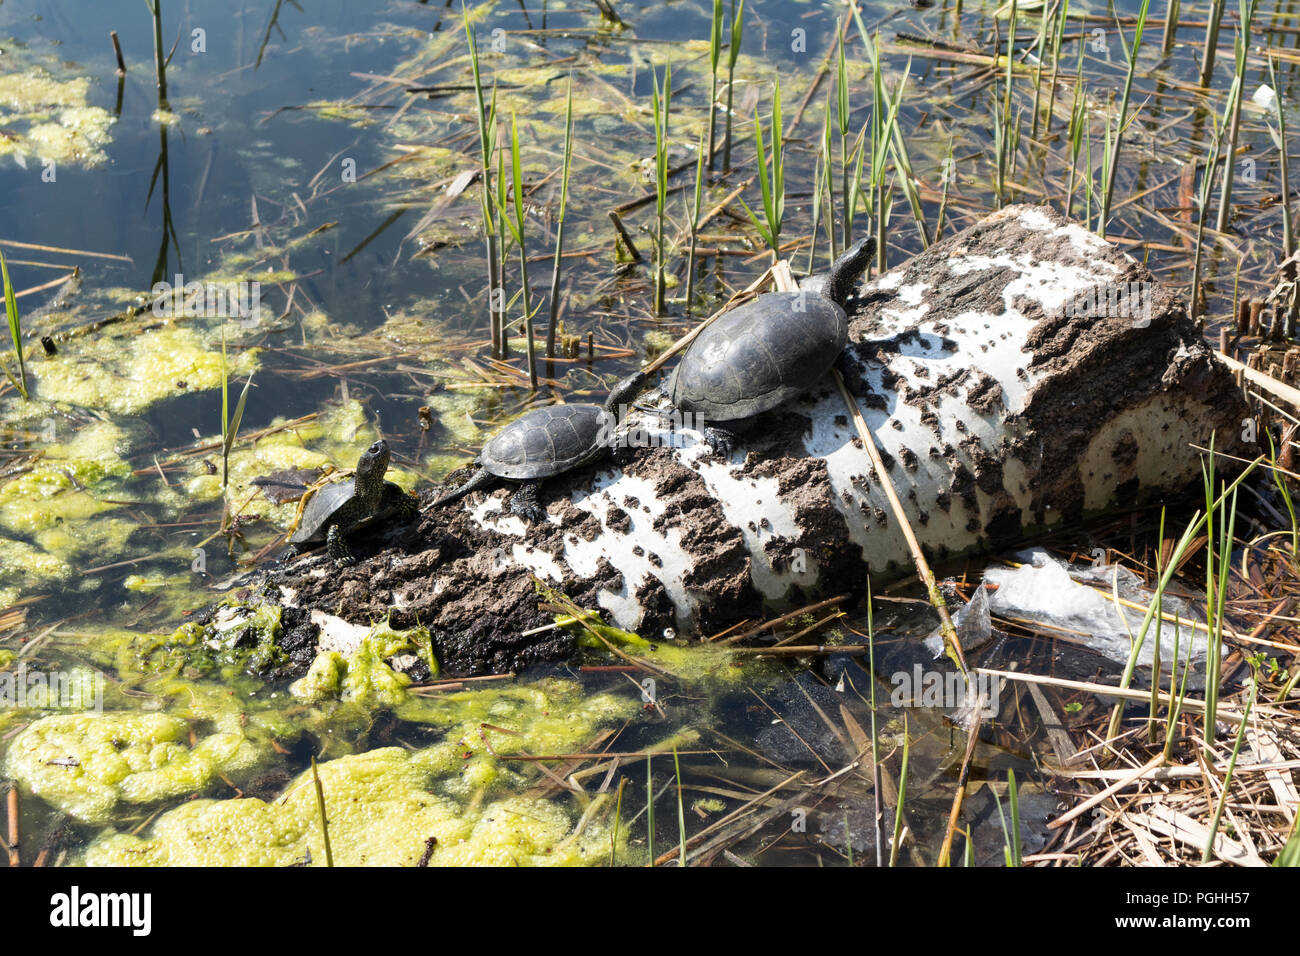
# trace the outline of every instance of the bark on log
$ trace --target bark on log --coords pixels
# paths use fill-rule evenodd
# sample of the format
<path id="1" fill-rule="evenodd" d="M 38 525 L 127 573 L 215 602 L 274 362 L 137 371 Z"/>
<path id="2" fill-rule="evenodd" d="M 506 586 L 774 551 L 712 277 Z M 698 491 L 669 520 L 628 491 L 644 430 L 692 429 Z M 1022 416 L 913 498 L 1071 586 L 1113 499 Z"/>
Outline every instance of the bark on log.
<path id="1" fill-rule="evenodd" d="M 1023 205 L 1006 209 L 863 285 L 851 310 L 850 341 L 839 367 L 862 408 L 919 540 L 931 559 L 998 547 L 1066 521 L 1178 493 L 1201 479 L 1196 443 L 1247 456 L 1242 423 L 1247 411 L 1231 374 L 1206 346 L 1174 294 L 1160 287 L 1142 264 L 1049 208 Z M 366 559 L 349 571 L 293 570 L 281 579 L 288 601 L 364 625 L 391 613 L 394 626 L 428 625 L 444 668 L 454 674 L 502 671 L 571 653 L 570 637 L 555 630 L 525 637 L 522 632 L 547 623 L 531 581 L 534 574 L 621 626 L 650 637 L 671 626 L 680 634 L 717 631 L 740 620 L 841 592 L 863 593 L 869 572 L 876 582 L 912 569 L 903 540 L 838 391 L 830 381 L 753 423 L 725 463 L 709 458 L 698 430 L 633 415 L 634 439 L 669 447 L 642 447 L 623 468 L 608 462 L 553 479 L 542 488 L 550 521 L 530 528 L 507 510 L 509 487 L 478 493 L 380 541 L 353 545 Z"/>

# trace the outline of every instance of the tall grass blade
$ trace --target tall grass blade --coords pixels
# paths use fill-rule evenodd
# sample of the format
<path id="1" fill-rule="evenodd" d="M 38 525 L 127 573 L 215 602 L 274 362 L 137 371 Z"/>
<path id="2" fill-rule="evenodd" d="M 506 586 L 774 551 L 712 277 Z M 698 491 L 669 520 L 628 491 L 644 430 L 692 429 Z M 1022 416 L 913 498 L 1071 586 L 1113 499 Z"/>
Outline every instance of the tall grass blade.
<path id="1" fill-rule="evenodd" d="M 546 353 L 549 359 L 555 356 L 559 303 L 559 289 L 562 265 L 565 223 L 573 144 L 573 104 L 572 95 L 573 89 L 572 74 L 570 74 L 566 105 L 565 141 L 562 173 L 560 201 L 556 226 L 556 242 L 549 298 L 549 316 L 547 334 Z"/>
<path id="2" fill-rule="evenodd" d="M 21 321 L 12 284 L 7 269 L 7 265 L 3 253 L 0 251 L 0 276 L 3 280 L 3 287 L 7 324 L 18 368 L 18 375 L 16 379 L 6 364 L 4 368 L 5 374 L 18 391 L 24 401 L 29 400 L 22 336 Z"/>

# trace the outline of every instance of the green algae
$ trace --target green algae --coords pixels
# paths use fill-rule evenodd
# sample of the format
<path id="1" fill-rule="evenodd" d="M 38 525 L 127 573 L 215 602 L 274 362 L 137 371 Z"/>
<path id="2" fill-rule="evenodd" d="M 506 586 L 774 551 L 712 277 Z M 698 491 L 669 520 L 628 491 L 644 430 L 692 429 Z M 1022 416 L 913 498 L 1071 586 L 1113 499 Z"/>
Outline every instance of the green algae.
<path id="1" fill-rule="evenodd" d="M 26 790 L 83 823 L 106 823 L 124 806 L 141 807 L 202 790 L 220 775 L 228 777 L 250 771 L 263 761 L 270 750 L 248 736 L 233 717 L 218 721 L 218 729 L 191 746 L 188 741 L 191 725 L 178 717 L 155 713 L 111 713 L 103 714 L 61 714 L 40 718 L 22 731 L 10 742 L 4 772 L 19 781 Z"/>
<path id="2" fill-rule="evenodd" d="M 75 348 L 66 348 L 31 367 L 34 397 L 44 401 L 64 402 L 117 415 L 137 415 L 160 402 L 189 392 L 220 388 L 224 376 L 220 347 L 213 348 L 194 328 L 172 325 L 136 335 L 103 335 L 79 340 Z M 228 374 L 231 379 L 248 377 L 258 366 L 258 354 L 255 348 L 229 354 Z"/>
<path id="3" fill-rule="evenodd" d="M 634 693 L 585 695 L 580 683 L 548 677 L 531 683 L 452 692 L 421 699 L 407 691 L 399 715 L 440 733 L 439 743 L 413 752 L 391 746 L 320 763 L 334 859 L 340 865 L 414 865 L 435 837 L 430 865 L 577 865 L 609 858 L 613 809 L 607 794 L 582 808 L 524 793 L 538 779 L 531 762 L 510 758 L 565 753 L 588 745 L 602 727 L 631 720 L 641 709 Z M 162 814 L 142 837 L 109 830 L 96 838 L 83 855 L 88 865 L 282 865 L 325 860 L 311 775 L 308 771 L 295 780 L 278 800 L 192 800 Z M 375 634 L 372 651 L 400 650 L 408 631 Z M 95 793 L 69 802 L 105 812 L 112 802 Z M 360 704 L 333 712 L 318 732 Z M 616 849 L 621 858 L 627 853 L 625 826 Z M 336 668 L 340 655 L 320 655 L 321 660 Z"/>
<path id="4" fill-rule="evenodd" d="M 126 433 L 120 426 L 107 422 L 92 422 L 80 428 L 68 441 L 45 446 L 39 459 L 30 466 L 0 483 L 0 525 L 14 532 L 28 534 L 52 527 L 61 522 L 91 517 L 117 506 L 100 500 L 100 495 L 111 489 L 114 497 L 120 497 L 121 482 L 130 476 L 130 465 L 120 456 L 126 445 Z"/>
<path id="5" fill-rule="evenodd" d="M 290 686 L 290 693 L 305 700 L 316 702 L 335 699 L 369 708 L 396 708 L 407 701 L 406 689 L 413 683 L 408 675 L 394 670 L 387 661 L 400 654 L 415 654 L 426 663 L 434 677 L 438 672 L 438 664 L 433 652 L 429 632 L 424 626 L 400 631 L 385 622 L 372 628 L 362 640 L 358 649 L 346 658 L 334 650 L 317 655 L 306 676 Z"/>
<path id="6" fill-rule="evenodd" d="M 64 560 L 42 549 L 23 541 L 0 536 L 0 582 L 12 586 L 16 585 L 23 589 L 31 589 L 67 581 L 74 574 L 71 566 Z M 2 603 L 8 604 L 13 602 L 14 598 Z"/>
<path id="7" fill-rule="evenodd" d="M 227 683 L 242 675 L 267 676 L 287 665 L 289 660 L 277 642 L 282 635 L 282 607 L 272 603 L 244 602 L 230 597 L 218 607 L 206 623 L 185 622 L 169 634 L 137 634 L 127 631 L 117 632 L 115 665 L 123 676 L 135 674 L 169 675 L 193 680 L 202 677 L 217 677 Z"/>
<path id="8" fill-rule="evenodd" d="M 606 623 L 597 612 L 579 609 L 582 615 L 554 614 L 556 623 L 574 635 L 581 646 L 594 651 L 607 651 L 612 647 L 625 652 L 655 669 L 661 669 L 673 677 L 693 682 L 714 682 L 731 684 L 752 678 L 754 669 L 765 666 L 760 662 L 742 660 L 727 647 L 708 643 L 677 643 L 666 635 L 664 639 L 654 641 Z M 540 579 L 534 577 L 534 588 L 547 603 L 562 607 L 576 607 L 569 598 L 545 585 Z"/>
<path id="9" fill-rule="evenodd" d="M 390 747 L 321 763 L 319 771 L 329 823 L 332 854 L 336 865 L 415 865 L 427 852 L 429 865 L 583 865 L 608 856 L 612 838 L 604 823 L 586 823 L 561 804 L 535 797 L 512 796 L 483 805 L 463 805 L 430 792 L 436 771 L 426 754 Z M 144 838 L 122 833 L 102 833 L 86 850 L 83 861 L 89 865 L 145 865 L 284 866 L 311 861 L 323 865 L 325 856 L 312 775 L 308 771 L 291 784 L 284 796 L 272 803 L 254 799 L 193 801 L 161 815 Z"/>
<path id="10" fill-rule="evenodd" d="M 7 134 L 0 138 L 0 156 L 11 155 L 25 164 L 28 155 L 41 161 L 94 167 L 103 164 L 107 158 L 104 148 L 110 141 L 114 117 L 106 110 L 89 104 L 91 80 L 84 75 L 61 80 L 39 65 L 23 68 L 22 64 L 13 64 L 17 67 L 0 75 L 0 126 Z M 6 50 L 6 58 L 11 59 L 11 51 Z"/>

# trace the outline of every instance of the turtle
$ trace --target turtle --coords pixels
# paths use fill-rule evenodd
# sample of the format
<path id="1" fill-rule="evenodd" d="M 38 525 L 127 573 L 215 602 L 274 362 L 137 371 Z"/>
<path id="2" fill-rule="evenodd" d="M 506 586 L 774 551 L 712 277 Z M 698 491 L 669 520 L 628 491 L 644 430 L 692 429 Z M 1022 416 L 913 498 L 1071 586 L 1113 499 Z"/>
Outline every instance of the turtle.
<path id="1" fill-rule="evenodd" d="M 855 244 L 836 260 L 825 279 L 815 275 L 797 292 L 769 292 L 721 316 L 696 336 L 672 374 L 666 388 L 669 401 L 678 410 L 695 414 L 709 424 L 702 431 L 712 453 L 727 458 L 735 435 L 716 424 L 738 422 L 771 410 L 815 384 L 831 369 L 847 343 L 848 325 L 845 303 L 876 248 L 875 238 L 868 237 Z"/>
<path id="2" fill-rule="evenodd" d="M 395 484 L 383 478 L 392 455 L 386 441 L 380 438 L 359 456 L 353 478 L 320 487 L 305 504 L 298 527 L 290 537 L 283 559 L 286 563 L 296 556 L 302 547 L 325 544 L 328 555 L 339 568 L 356 563 L 345 542 L 345 536 L 386 518 L 395 517 L 409 521 L 418 511 L 417 500 Z"/>
<path id="3" fill-rule="evenodd" d="M 648 377 L 642 372 L 636 372 L 617 383 L 603 404 L 575 403 L 550 406 L 528 412 L 493 435 L 485 444 L 475 462 L 478 470 L 460 486 L 433 502 L 434 508 L 455 502 L 471 492 L 491 485 L 500 479 L 519 484 L 511 497 L 510 510 L 526 520 L 536 522 L 544 520 L 546 513 L 538 497 L 539 484 L 544 480 L 595 461 L 614 447 L 615 430 L 618 424 L 617 409 L 642 387 Z"/>

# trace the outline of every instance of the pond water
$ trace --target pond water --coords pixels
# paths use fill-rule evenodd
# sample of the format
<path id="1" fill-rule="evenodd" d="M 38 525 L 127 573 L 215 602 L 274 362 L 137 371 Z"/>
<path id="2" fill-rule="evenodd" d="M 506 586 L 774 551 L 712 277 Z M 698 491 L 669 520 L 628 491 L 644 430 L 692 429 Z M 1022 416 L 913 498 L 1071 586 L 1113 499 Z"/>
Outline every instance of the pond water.
<path id="1" fill-rule="evenodd" d="M 653 190 L 655 139 L 651 99 L 671 63 L 669 166 L 686 165 L 708 124 L 710 4 L 614 2 L 621 27 L 584 2 L 475 4 L 469 13 L 506 144 L 515 123 L 521 149 L 530 301 L 545 329 L 562 183 L 567 92 L 573 93 L 573 163 L 564 228 L 561 353 L 532 391 L 521 355 L 522 300 L 508 300 L 510 364 L 491 358 L 472 76 L 460 7 L 446 2 L 162 2 L 167 108 L 159 107 L 152 21 L 144 4 L 9 0 L 0 7 L 0 242 L 21 310 L 31 401 L 0 385 L 0 666 L 105 678 L 105 707 L 121 722 L 101 741 L 75 721 L 51 730 L 39 779 L 78 767 L 102 775 L 93 796 L 54 782 L 45 799 L 24 796 L 21 828 L 65 862 L 323 862 L 300 775 L 318 754 L 328 790 L 392 808 L 434 793 L 399 834 L 437 863 L 530 861 L 645 862 L 678 846 L 678 808 L 704 859 L 765 864 L 874 864 L 871 680 L 863 654 L 688 664 L 691 648 L 672 648 L 684 678 L 651 704 L 630 674 L 568 666 L 460 688 L 380 689 L 383 673 L 342 707 L 305 702 L 223 660 L 179 666 L 155 642 L 220 597 L 215 587 L 272 553 L 295 508 L 260 495 L 252 480 L 285 469 L 351 468 L 367 444 L 382 435 L 395 449 L 390 478 L 422 491 L 468 461 L 491 430 L 532 405 L 599 394 L 765 270 L 762 239 L 733 203 L 704 227 L 689 304 L 684 247 L 694 166 L 674 177 L 666 211 L 671 245 L 665 314 L 654 314 L 652 272 L 617 242 L 608 213 Z M 1004 94 L 1006 21 L 991 3 L 913 7 L 863 3 L 855 20 L 838 5 L 767 0 L 748 11 L 734 85 L 734 168 L 705 183 L 702 206 L 711 209 L 754 174 L 753 116 L 769 130 L 774 78 L 779 77 L 786 133 L 784 252 L 801 272 L 830 261 L 818 149 L 836 76 L 834 31 L 846 35 L 849 144 L 875 113 L 864 35 L 879 30 L 881 73 L 891 94 L 905 83 L 898 113 L 926 227 L 918 228 L 893 164 L 888 257 L 893 264 L 1007 201 L 1070 200 L 1074 214 L 1098 214 L 1106 127 L 1117 116 L 1132 25 L 1114 26 L 1140 6 L 1072 3 L 1059 63 L 1062 78 L 1048 131 L 1030 122 L 1048 89 L 1031 56 L 1018 66 L 1012 106 L 1021 130 L 1005 187 L 998 189 L 994 119 Z M 1201 30 L 1188 27 L 1165 58 L 1158 24 L 1145 37 L 1109 232 L 1175 288 L 1190 282 L 1195 224 L 1180 171 L 1207 148 L 1232 75 L 1224 53 L 1207 97 L 1193 94 Z M 878 605 L 877 714 L 886 841 L 892 831 L 904 740 L 909 748 L 903 865 L 936 861 L 967 739 L 936 707 L 893 707 L 890 676 L 932 666 L 912 640 L 933 628 L 926 608 L 900 603 Z M 1212 334 L 1237 297 L 1266 291 L 1281 222 L 1278 160 L 1262 108 L 1246 108 L 1238 144 L 1252 164 L 1233 189 L 1233 234 L 1201 262 Z M 1044 747 L 1041 722 L 1014 700 L 987 728 L 972 764 L 967 811 L 975 863 L 1001 862 L 1007 769 L 1021 773 L 1020 814 L 1035 834 L 1056 803 L 1033 773 Z M 160 316 L 149 307 L 161 283 L 242 287 L 260 296 L 260 314 Z M 209 857 L 185 855 L 184 828 L 235 829 L 245 834 Z M 504 757 L 485 726 L 512 730 L 511 751 L 535 756 L 609 750 L 625 757 L 531 762 Z M 641 256 L 653 258 L 654 201 L 620 213 Z M 0 711 L 0 753 L 47 710 L 30 706 Z M 387 860 L 341 818 L 336 847 L 351 862 Z M 1282 90 L 1293 84 L 1300 30 L 1260 37 L 1279 50 Z M 867 620 L 850 617 L 826 623 L 817 642 L 866 644 Z M 1024 638 L 1000 649 L 1006 659 L 1052 660 L 1053 642 Z M 251 375 L 237 440 L 223 461 L 223 380 L 229 419 Z M 1017 56 L 1034 45 L 1041 6 L 1021 5 Z M 836 244 L 843 234 L 839 132 L 832 134 Z M 1076 156 L 1064 132 L 1076 105 L 1086 119 Z M 519 252 L 508 252 L 506 296 L 519 293 Z M 1255 62 L 1245 73 L 1248 95 L 1270 80 Z M 119 34 L 127 74 L 117 77 L 110 30 Z M 565 793 L 558 782 L 573 769 L 588 792 Z M 742 195 L 761 220 L 762 199 L 754 181 Z M 834 787 L 803 787 L 854 765 Z M 872 229 L 864 195 L 853 228 Z M 749 803 L 775 787 L 781 802 Z"/>

